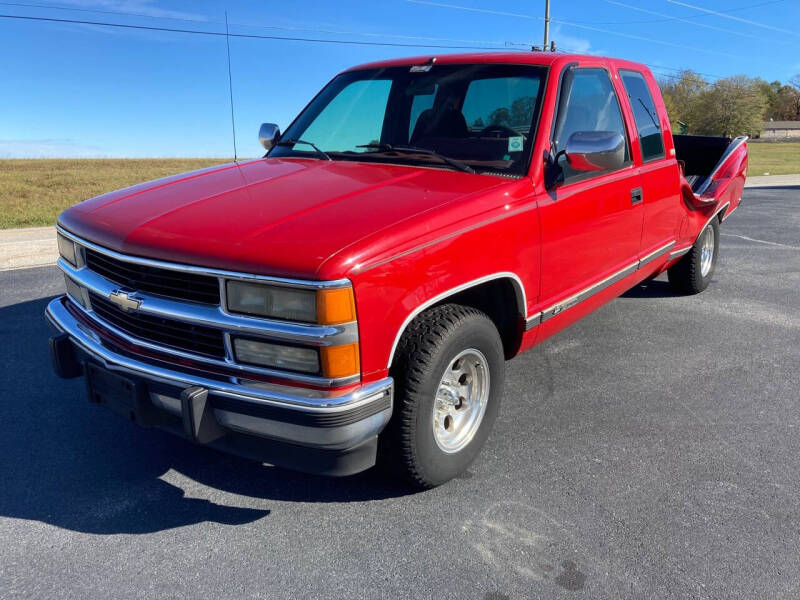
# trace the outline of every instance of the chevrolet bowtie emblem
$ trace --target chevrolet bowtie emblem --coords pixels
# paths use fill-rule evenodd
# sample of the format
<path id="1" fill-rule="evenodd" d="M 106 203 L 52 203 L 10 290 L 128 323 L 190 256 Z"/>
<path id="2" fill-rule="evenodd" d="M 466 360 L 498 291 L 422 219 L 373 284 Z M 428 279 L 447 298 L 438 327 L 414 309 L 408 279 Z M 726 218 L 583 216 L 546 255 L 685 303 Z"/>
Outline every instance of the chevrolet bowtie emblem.
<path id="1" fill-rule="evenodd" d="M 140 299 L 134 297 L 135 292 L 125 292 L 121 290 L 116 290 L 111 292 L 108 297 L 110 301 L 126 312 L 131 312 L 138 309 L 142 302 Z"/>

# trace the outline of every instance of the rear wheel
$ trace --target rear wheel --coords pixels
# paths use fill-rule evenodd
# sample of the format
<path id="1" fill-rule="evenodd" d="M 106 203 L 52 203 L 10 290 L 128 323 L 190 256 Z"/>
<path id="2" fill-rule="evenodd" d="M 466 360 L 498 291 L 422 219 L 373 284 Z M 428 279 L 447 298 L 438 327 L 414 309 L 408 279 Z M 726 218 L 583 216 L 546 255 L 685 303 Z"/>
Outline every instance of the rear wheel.
<path id="1" fill-rule="evenodd" d="M 677 263 L 668 269 L 668 279 L 671 285 L 675 290 L 685 294 L 696 294 L 706 289 L 712 278 L 717 260 L 719 247 L 719 223 L 715 217 L 702 231 L 689 252 Z"/>
<path id="2" fill-rule="evenodd" d="M 379 441 L 383 461 L 416 487 L 429 488 L 439 485 L 462 473 L 477 456 L 488 437 L 497 414 L 502 396 L 504 375 L 504 354 L 500 336 L 493 322 L 483 313 L 473 308 L 452 304 L 436 307 L 424 313 L 409 325 L 398 346 L 392 373 L 395 380 L 394 417 Z"/>

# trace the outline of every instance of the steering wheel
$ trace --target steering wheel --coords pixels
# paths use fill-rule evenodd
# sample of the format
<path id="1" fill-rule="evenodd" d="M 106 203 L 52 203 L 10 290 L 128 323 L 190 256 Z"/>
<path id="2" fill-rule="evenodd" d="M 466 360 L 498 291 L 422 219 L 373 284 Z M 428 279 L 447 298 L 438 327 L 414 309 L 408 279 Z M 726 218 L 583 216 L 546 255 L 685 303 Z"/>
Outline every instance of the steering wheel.
<path id="1" fill-rule="evenodd" d="M 478 137 L 489 137 L 489 134 L 496 134 L 491 137 L 497 138 L 502 137 L 502 134 L 506 134 L 506 137 L 517 137 L 521 135 L 515 130 L 510 127 L 500 124 L 493 124 L 486 127 L 480 132 Z"/>

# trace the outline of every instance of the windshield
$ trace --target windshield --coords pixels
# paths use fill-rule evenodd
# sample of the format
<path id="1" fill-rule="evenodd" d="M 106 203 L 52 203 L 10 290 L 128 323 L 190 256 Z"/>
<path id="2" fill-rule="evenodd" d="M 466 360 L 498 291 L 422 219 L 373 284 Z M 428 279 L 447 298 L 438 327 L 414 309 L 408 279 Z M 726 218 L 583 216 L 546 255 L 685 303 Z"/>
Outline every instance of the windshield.
<path id="1" fill-rule="evenodd" d="M 461 64 L 457 65 L 408 66 L 352 71 L 339 75 L 312 101 L 281 137 L 281 144 L 270 150 L 269 157 L 298 157 L 399 163 L 509 175 L 524 175 L 527 171 L 534 138 L 546 69 L 538 66 L 489 64 Z"/>

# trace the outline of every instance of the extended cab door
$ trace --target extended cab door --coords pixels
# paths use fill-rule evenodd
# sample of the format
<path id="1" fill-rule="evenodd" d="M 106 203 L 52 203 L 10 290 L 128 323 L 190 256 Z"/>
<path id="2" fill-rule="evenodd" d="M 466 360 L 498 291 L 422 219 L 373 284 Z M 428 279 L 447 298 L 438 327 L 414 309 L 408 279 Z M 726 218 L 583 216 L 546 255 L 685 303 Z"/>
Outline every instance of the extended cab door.
<path id="1" fill-rule="evenodd" d="M 602 66 L 590 67 L 567 66 L 562 73 L 550 143 L 553 156 L 563 150 L 569 137 L 577 131 L 611 131 L 620 133 L 626 141 L 626 158 L 624 167 L 613 172 L 572 170 L 562 153 L 556 164 L 563 170 L 563 183 L 552 186 L 539 204 L 542 244 L 540 302 L 545 320 L 561 311 L 560 301 L 586 291 L 607 278 L 625 274 L 636 261 L 640 246 L 643 218 L 639 175 L 631 159 L 629 133 L 626 128 L 619 100 L 607 69 Z"/>
<path id="2" fill-rule="evenodd" d="M 668 126 L 665 108 L 653 80 L 640 71 L 633 69 L 619 69 L 619 76 L 626 94 L 632 116 L 635 123 L 636 133 L 633 137 L 634 156 L 640 165 L 639 170 L 643 191 L 643 224 L 640 253 L 642 258 L 642 267 L 666 253 L 675 240 L 685 211 L 680 196 L 680 176 L 673 148 L 666 150 L 663 132 Z M 658 107 L 654 99 L 660 100 Z"/>

